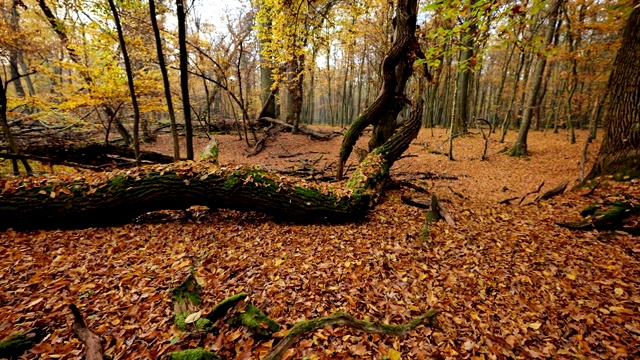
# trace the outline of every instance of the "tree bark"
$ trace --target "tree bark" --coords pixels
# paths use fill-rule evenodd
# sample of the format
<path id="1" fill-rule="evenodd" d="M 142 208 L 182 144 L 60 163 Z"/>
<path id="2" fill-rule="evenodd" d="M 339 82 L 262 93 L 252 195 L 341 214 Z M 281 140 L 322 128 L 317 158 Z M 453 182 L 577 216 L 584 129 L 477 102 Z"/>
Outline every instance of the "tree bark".
<path id="1" fill-rule="evenodd" d="M 510 156 L 522 157 L 527 155 L 527 140 L 534 108 L 539 105 L 538 100 L 538 96 L 543 77 L 544 71 L 547 61 L 547 55 L 540 54 L 534 70 L 532 82 L 526 96 L 523 118 L 520 126 L 517 138 L 515 143 L 510 151 Z M 547 47 L 552 43 L 559 11 L 562 0 L 558 0 L 551 4 L 550 9 L 547 32 L 546 31 L 544 47 Z"/>
<path id="2" fill-rule="evenodd" d="M 186 148 L 186 154 L 187 160 L 194 160 L 193 137 L 193 132 L 191 118 L 191 110 L 189 96 L 189 88 L 188 79 L 189 75 L 188 70 L 188 55 L 186 45 L 186 12 L 184 0 L 176 0 L 178 25 L 179 58 L 180 66 L 180 79 L 182 94 L 183 111 L 185 124 Z"/>
<path id="3" fill-rule="evenodd" d="M 162 47 L 162 42 L 156 17 L 155 0 L 149 0 L 150 14 L 152 26 L 153 28 L 159 66 L 163 80 L 163 84 L 166 102 L 170 121 L 173 144 L 173 152 L 174 160 L 178 161 L 180 158 L 178 135 L 176 124 L 175 114 L 173 106 L 169 79 Z"/>
<path id="4" fill-rule="evenodd" d="M 600 175 L 615 174 L 632 177 L 640 177 L 640 12 L 639 1 L 636 0 L 634 8 L 623 31 L 621 47 L 618 51 L 608 85 L 608 94 L 610 101 L 609 116 L 606 121 L 604 139 L 595 163 L 587 179 L 592 179 Z"/>
<path id="5" fill-rule="evenodd" d="M 416 52 L 420 51 L 415 35 L 417 12 L 417 0 L 399 0 L 396 9 L 396 26 L 393 44 L 382 63 L 382 75 L 383 79 L 382 88 L 376 100 L 354 121 L 344 137 L 340 150 L 337 174 L 337 178 L 342 179 L 344 166 L 358 139 L 366 127 L 373 124 L 374 128 L 369 145 L 370 150 L 376 148 L 393 134 L 396 117 L 408 100 L 404 96 L 404 85 L 411 74 L 414 57 Z"/>
<path id="6" fill-rule="evenodd" d="M 137 166 L 141 165 L 140 160 L 140 148 L 139 133 L 140 113 L 136 95 L 132 69 L 130 59 L 128 55 L 126 44 L 124 37 L 119 15 L 117 9 L 113 0 L 108 0 L 114 19 L 118 35 L 118 37 L 121 49 L 127 77 L 129 90 L 134 113 L 133 136 L 133 144 Z"/>
<path id="7" fill-rule="evenodd" d="M 136 169 L 62 180 L 53 177 L 21 179 L 0 182 L 0 187 L 4 189 L 0 197 L 0 229 L 80 228 L 125 223 L 140 215 L 154 210 L 185 209 L 194 205 L 203 205 L 213 208 L 226 208 L 244 211 L 258 211 L 284 219 L 303 223 L 320 221 L 341 222 L 353 221 L 363 218 L 366 214 L 372 199 L 378 195 L 392 165 L 408 147 L 420 130 L 423 105 L 421 101 L 415 107 L 410 117 L 390 139 L 366 157 L 343 187 L 330 188 L 321 184 L 301 182 L 297 179 L 250 167 L 221 167 L 211 163 L 180 162 L 167 165 L 144 166 Z"/>

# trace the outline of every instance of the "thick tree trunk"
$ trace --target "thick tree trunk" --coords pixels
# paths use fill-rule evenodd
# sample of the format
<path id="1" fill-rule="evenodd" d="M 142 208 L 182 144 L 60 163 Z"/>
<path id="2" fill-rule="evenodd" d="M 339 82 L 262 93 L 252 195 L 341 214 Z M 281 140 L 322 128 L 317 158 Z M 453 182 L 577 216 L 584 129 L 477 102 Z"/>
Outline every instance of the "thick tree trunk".
<path id="1" fill-rule="evenodd" d="M 415 36 L 417 13 L 417 0 L 399 0 L 396 9 L 396 26 L 393 44 L 382 63 L 382 72 L 383 82 L 381 91 L 375 101 L 354 121 L 344 137 L 340 150 L 337 174 L 337 178 L 342 178 L 344 166 L 352 151 L 355 144 L 365 128 L 370 125 L 375 125 L 369 145 L 370 150 L 376 148 L 386 141 L 393 133 L 396 117 L 408 100 L 404 96 L 404 85 L 411 74 L 414 57 L 420 49 Z"/>
<path id="2" fill-rule="evenodd" d="M 640 177 L 640 12 L 639 1 L 635 1 L 636 6 L 630 16 L 623 32 L 622 45 L 614 61 L 613 69 L 609 81 L 608 88 L 610 103 L 609 116 L 606 120 L 604 140 L 595 163 L 587 179 L 606 174 L 618 174 L 631 177 Z"/>

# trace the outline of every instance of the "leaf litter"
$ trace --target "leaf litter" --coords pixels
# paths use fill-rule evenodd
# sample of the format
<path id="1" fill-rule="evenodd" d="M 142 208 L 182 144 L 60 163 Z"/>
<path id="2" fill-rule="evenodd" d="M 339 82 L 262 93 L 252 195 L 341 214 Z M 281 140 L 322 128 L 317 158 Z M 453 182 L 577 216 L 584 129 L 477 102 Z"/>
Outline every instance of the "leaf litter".
<path id="1" fill-rule="evenodd" d="M 548 189 L 563 180 L 577 178 L 581 146 L 568 144 L 563 135 L 533 133 L 530 140 L 531 158 L 513 159 L 499 152 L 504 145 L 492 142 L 487 161 L 479 161 L 483 145 L 478 134 L 455 140 L 455 162 L 426 151 L 445 140 L 445 132 L 436 130 L 434 135 L 424 130 L 406 153 L 418 156 L 401 159 L 392 170 L 395 175 L 423 171 L 460 175 L 457 180 L 424 180 L 420 184 L 440 197 L 455 219 L 455 228 L 441 222 L 430 226 L 426 239 L 423 233 L 424 210 L 404 205 L 399 197 L 408 189 L 389 190 L 364 222 L 340 225 L 275 223 L 264 215 L 223 210 L 212 212 L 196 221 L 132 224 L 118 227 L 62 231 L 3 232 L 0 237 L 0 338 L 32 327 L 37 321 L 47 324 L 49 335 L 23 358 L 81 359 L 83 345 L 72 335 L 68 303 L 76 303 L 86 317 L 87 325 L 103 338 L 106 354 L 115 359 L 156 358 L 171 351 L 202 346 L 226 358 L 260 359 L 273 345 L 273 340 L 256 339 L 247 331 L 222 324 L 220 330 L 200 340 L 174 327 L 170 289 L 179 285 L 193 268 L 202 286 L 203 311 L 235 293 L 247 292 L 251 302 L 287 329 L 275 335 L 282 336 L 298 321 L 342 311 L 370 321 L 404 323 L 432 308 L 439 310 L 440 330 L 421 326 L 402 338 L 365 334 L 345 328 L 325 328 L 307 336 L 285 354 L 285 358 L 380 358 L 397 359 L 451 358 L 631 358 L 640 356 L 640 246 L 637 239 L 625 233 L 573 232 L 556 226 L 554 221 L 575 219 L 583 207 L 618 192 L 640 197 L 637 182 L 615 183 L 599 187 L 590 198 L 579 196 L 584 190 L 569 190 L 563 195 L 528 206 L 497 204 L 506 197 L 528 193 L 544 181 Z M 220 136 L 222 162 L 260 164 L 274 168 L 288 165 L 277 155 L 301 149 L 326 152 L 326 162 L 334 158 L 340 141 L 312 142 L 300 135 L 281 134 L 278 142 L 256 157 L 247 159 L 234 137 Z M 590 157 L 594 159 L 598 146 L 590 147 Z"/>

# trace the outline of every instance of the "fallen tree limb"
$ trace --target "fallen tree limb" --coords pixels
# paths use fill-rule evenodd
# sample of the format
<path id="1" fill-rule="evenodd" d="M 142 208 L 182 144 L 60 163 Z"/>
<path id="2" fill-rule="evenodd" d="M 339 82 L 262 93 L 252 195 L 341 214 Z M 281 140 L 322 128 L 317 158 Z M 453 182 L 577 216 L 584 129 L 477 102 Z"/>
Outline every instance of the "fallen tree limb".
<path id="1" fill-rule="evenodd" d="M 518 205 L 522 204 L 526 198 L 530 195 L 540 192 L 545 183 L 546 182 L 542 182 L 538 187 L 536 190 L 531 191 L 520 197 L 519 196 L 507 198 L 497 203 L 502 204 L 510 204 L 511 202 L 512 201 L 517 199 L 520 198 L 520 200 L 518 203 Z"/>
<path id="2" fill-rule="evenodd" d="M 535 198 L 533 202 L 538 202 L 542 200 L 546 200 L 561 194 L 565 191 L 568 185 L 569 181 L 565 180 L 557 185 L 557 186 L 550 190 L 549 190 Z"/>
<path id="3" fill-rule="evenodd" d="M 288 221 L 301 223 L 318 222 L 345 222 L 359 220 L 366 216 L 372 199 L 379 194 L 393 164 L 404 152 L 420 130 L 422 107 L 417 107 L 411 116 L 389 140 L 369 154 L 358 166 L 346 182 L 335 185 L 309 182 L 285 176 L 254 167 L 225 167 L 205 162 L 181 162 L 164 165 L 143 166 L 139 168 L 71 177 L 48 177 L 4 180 L 0 182 L 0 229 L 81 228 L 125 223 L 144 213 L 159 210 L 182 210 L 195 205 L 244 211 L 258 211 Z"/>
<path id="4" fill-rule="evenodd" d="M 278 360 L 282 358 L 283 354 L 297 342 L 301 338 L 307 334 L 314 332 L 327 326 L 338 325 L 344 325 L 353 329 L 368 333 L 395 336 L 403 336 L 420 325 L 425 324 L 432 327 L 437 327 L 436 316 L 439 313 L 435 310 L 430 310 L 424 314 L 405 324 L 399 325 L 393 325 L 369 322 L 357 319 L 349 314 L 338 312 L 326 317 L 297 322 L 286 336 L 275 346 L 271 350 L 262 360 Z"/>
<path id="5" fill-rule="evenodd" d="M 326 141 L 331 139 L 341 134 L 340 133 L 334 132 L 322 132 L 316 131 L 306 126 L 301 125 L 297 128 L 299 132 L 309 136 L 315 140 L 319 140 Z M 260 121 L 265 121 L 274 124 L 279 125 L 290 130 L 293 130 L 293 125 L 287 123 L 281 120 L 269 117 L 262 117 L 257 120 Z"/>
<path id="6" fill-rule="evenodd" d="M 95 143 L 77 145 L 73 144 L 47 145 L 31 145 L 24 147 L 22 153 L 24 157 L 56 165 L 62 165 L 85 168 L 93 170 L 101 170 L 135 166 L 135 155 L 132 148 L 124 146 L 107 145 Z M 150 164 L 168 164 L 173 162 L 173 158 L 156 152 L 146 151 L 140 151 L 140 159 L 143 163 Z M 7 158 L 15 158 L 16 155 L 5 153 L 0 153 L 0 157 Z"/>
<path id="7" fill-rule="evenodd" d="M 429 209 L 431 208 L 431 204 L 429 200 L 425 198 L 420 198 L 410 197 L 405 195 L 401 195 L 401 199 L 403 203 L 420 208 Z"/>
<path id="8" fill-rule="evenodd" d="M 87 327 L 79 310 L 73 303 L 69 305 L 74 317 L 74 321 L 72 327 L 75 334 L 85 345 L 85 360 L 103 360 L 103 355 L 102 348 L 99 336 L 94 333 Z"/>

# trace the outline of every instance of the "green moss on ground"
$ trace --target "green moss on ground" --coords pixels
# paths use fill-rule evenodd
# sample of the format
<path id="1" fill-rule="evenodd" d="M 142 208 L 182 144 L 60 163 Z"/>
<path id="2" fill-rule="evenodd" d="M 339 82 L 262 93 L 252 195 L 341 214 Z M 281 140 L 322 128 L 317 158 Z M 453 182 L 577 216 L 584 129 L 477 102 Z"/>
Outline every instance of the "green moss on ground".
<path id="1" fill-rule="evenodd" d="M 223 300 L 216 305 L 214 307 L 206 317 L 210 322 L 215 323 L 219 319 L 225 316 L 229 310 L 233 307 L 240 301 L 247 297 L 247 293 L 238 293 Z"/>
<path id="2" fill-rule="evenodd" d="M 221 360 L 221 358 L 215 354 L 209 351 L 199 348 L 195 348 L 197 349 L 192 349 L 179 351 L 171 353 L 170 356 L 171 360 Z"/>
<path id="3" fill-rule="evenodd" d="M 255 333 L 264 336 L 268 336 L 276 332 L 280 331 L 281 328 L 279 324 L 267 316 L 259 309 L 253 305 L 249 304 L 244 312 L 243 312 L 230 321 L 235 324 L 240 324 L 245 326 Z"/>
<path id="4" fill-rule="evenodd" d="M 190 301 L 194 305 L 200 305 L 201 301 L 200 294 L 201 287 L 197 282 L 194 275 L 192 274 L 184 280 L 182 284 L 172 290 L 172 298 L 174 302 L 182 303 L 186 300 Z"/>

